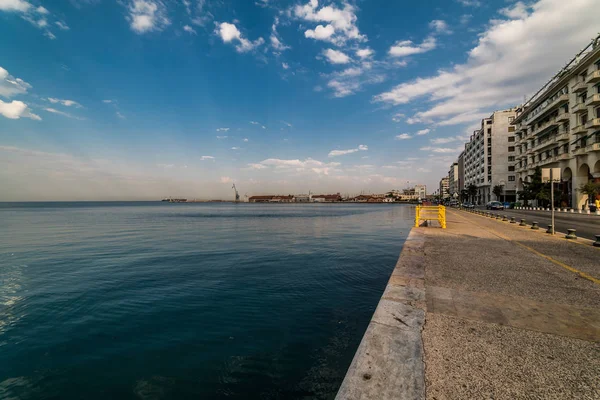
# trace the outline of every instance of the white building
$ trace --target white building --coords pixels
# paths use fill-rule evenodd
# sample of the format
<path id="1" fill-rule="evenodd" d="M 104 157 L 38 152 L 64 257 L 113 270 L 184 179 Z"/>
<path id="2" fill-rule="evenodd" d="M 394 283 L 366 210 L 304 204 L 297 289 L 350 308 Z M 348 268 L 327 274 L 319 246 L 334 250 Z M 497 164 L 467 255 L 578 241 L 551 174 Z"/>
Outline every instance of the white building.
<path id="1" fill-rule="evenodd" d="M 446 176 L 440 180 L 439 186 L 439 190 L 440 196 L 443 199 L 449 198 L 450 196 L 448 189 L 449 191 L 449 178 Z"/>
<path id="2" fill-rule="evenodd" d="M 449 187 L 448 191 L 451 197 L 455 197 L 455 193 L 457 196 L 460 194 L 459 183 L 458 162 L 454 162 L 450 167 L 448 174 L 449 183 Z"/>
<path id="3" fill-rule="evenodd" d="M 427 192 L 426 185 L 415 185 L 414 190 L 417 197 L 421 199 L 425 199 L 426 198 Z"/>
<path id="4" fill-rule="evenodd" d="M 555 186 L 560 192 L 556 206 L 580 208 L 588 201 L 587 196 L 577 190 L 580 185 L 592 181 L 600 182 L 600 36 L 598 36 L 532 98 L 519 108 L 517 116 L 513 122 L 516 128 L 518 190 L 523 189 L 524 183 L 529 182 L 537 167 L 548 168 L 561 168 L 561 182 Z"/>
<path id="5" fill-rule="evenodd" d="M 474 132 L 469 142 L 465 144 L 464 158 L 464 186 L 466 190 L 471 185 L 477 186 L 477 195 L 470 199 L 478 204 L 484 204 L 492 200 L 515 201 L 516 195 L 516 181 L 515 162 L 516 148 L 515 127 L 511 125 L 516 116 L 516 108 L 502 111 L 496 111 L 488 118 L 482 120 L 480 129 Z M 493 191 L 494 186 L 500 186 L 504 189 L 501 198 L 495 198 Z"/>

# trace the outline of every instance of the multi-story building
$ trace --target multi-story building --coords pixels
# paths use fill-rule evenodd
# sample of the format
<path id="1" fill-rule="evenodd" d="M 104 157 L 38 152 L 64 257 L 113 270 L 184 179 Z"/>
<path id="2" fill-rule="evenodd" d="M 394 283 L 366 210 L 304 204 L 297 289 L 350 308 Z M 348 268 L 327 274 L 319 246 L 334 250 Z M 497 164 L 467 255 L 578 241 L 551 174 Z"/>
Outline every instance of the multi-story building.
<path id="1" fill-rule="evenodd" d="M 516 128 L 517 166 L 517 185 L 519 190 L 531 179 L 536 167 L 551 168 L 561 168 L 561 182 L 556 186 L 560 192 L 556 206 L 579 208 L 585 204 L 588 197 L 576 189 L 581 185 L 591 180 L 600 181 L 600 36 L 598 36 L 536 94 L 518 109 L 517 116 L 513 122 Z"/>
<path id="2" fill-rule="evenodd" d="M 439 193 L 441 198 L 444 199 L 451 197 L 450 196 L 448 189 L 449 191 L 449 178 L 446 176 L 440 180 L 439 187 Z"/>
<path id="3" fill-rule="evenodd" d="M 465 189 L 464 178 L 464 152 L 465 151 L 461 152 L 458 158 L 458 190 L 459 194 Z"/>
<path id="4" fill-rule="evenodd" d="M 511 125 L 516 115 L 516 108 L 495 112 L 488 118 L 482 120 L 480 129 L 474 132 L 469 142 L 465 144 L 465 149 L 463 153 L 464 171 L 464 183 L 465 189 L 474 184 L 477 188 L 477 194 L 471 200 L 479 204 L 484 204 L 492 200 L 515 201 L 516 197 L 516 186 L 515 157 L 516 153 L 515 140 L 515 127 Z M 503 190 L 502 198 L 497 199 L 493 198 L 493 190 L 494 186 L 501 186 Z"/>
<path id="5" fill-rule="evenodd" d="M 449 184 L 449 188 L 448 190 L 451 197 L 458 197 L 460 193 L 459 194 L 458 181 L 459 176 L 458 171 L 458 162 L 454 162 L 450 167 L 448 173 Z"/>
<path id="6" fill-rule="evenodd" d="M 425 199 L 427 195 L 426 185 L 415 185 L 414 190 L 419 199 Z"/>

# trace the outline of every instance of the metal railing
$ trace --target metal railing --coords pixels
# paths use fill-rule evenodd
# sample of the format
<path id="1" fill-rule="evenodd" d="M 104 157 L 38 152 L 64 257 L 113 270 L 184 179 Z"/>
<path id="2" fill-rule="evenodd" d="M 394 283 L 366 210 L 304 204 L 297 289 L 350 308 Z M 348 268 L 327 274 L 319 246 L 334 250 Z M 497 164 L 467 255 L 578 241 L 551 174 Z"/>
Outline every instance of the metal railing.
<path id="1" fill-rule="evenodd" d="M 439 223 L 442 229 L 446 229 L 446 208 L 442 205 L 437 206 L 416 206 L 415 227 L 419 227 L 421 221 L 430 221 L 437 220 Z"/>

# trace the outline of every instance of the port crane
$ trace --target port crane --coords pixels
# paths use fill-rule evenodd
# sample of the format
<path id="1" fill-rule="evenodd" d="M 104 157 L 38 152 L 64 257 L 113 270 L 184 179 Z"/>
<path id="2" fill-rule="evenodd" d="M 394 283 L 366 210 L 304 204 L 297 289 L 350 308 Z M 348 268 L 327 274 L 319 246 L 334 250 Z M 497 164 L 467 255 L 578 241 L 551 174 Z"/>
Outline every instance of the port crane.
<path id="1" fill-rule="evenodd" d="M 235 201 L 236 203 L 240 201 L 240 197 L 235 185 L 234 183 L 232 187 L 232 188 L 235 192 Z"/>

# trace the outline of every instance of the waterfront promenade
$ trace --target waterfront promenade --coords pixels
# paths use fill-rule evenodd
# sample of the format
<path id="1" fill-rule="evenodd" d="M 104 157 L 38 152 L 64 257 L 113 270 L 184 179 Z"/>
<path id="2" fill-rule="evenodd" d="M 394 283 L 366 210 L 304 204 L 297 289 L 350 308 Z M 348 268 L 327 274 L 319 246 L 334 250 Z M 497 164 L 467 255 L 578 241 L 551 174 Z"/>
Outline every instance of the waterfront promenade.
<path id="1" fill-rule="evenodd" d="M 574 242 L 525 227 L 460 211 L 448 210 L 446 230 L 431 228 L 413 228 L 382 298 L 338 395 L 338 399 L 472 399 L 476 398 L 511 399 L 527 398 L 532 399 L 600 399 L 600 248 L 592 247 L 589 241 Z"/>

